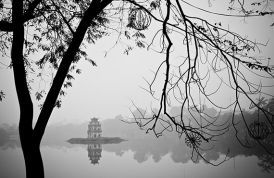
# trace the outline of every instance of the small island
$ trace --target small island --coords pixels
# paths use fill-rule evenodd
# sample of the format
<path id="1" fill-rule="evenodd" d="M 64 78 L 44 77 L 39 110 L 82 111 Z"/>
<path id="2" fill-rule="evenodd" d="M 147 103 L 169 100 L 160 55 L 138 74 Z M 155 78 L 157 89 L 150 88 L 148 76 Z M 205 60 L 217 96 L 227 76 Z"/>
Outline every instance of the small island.
<path id="1" fill-rule="evenodd" d="M 127 141 L 118 137 L 101 137 L 99 138 L 90 138 L 92 139 L 86 138 L 72 138 L 68 140 L 67 141 L 72 144 L 104 144 L 119 143 L 123 141 Z"/>
<path id="2" fill-rule="evenodd" d="M 88 128 L 87 134 L 87 138 L 72 138 L 66 141 L 72 144 L 106 144 L 119 143 L 127 140 L 122 139 L 118 137 L 103 137 L 101 136 L 102 132 L 101 125 L 98 119 L 96 118 L 92 118 L 89 123 Z"/>

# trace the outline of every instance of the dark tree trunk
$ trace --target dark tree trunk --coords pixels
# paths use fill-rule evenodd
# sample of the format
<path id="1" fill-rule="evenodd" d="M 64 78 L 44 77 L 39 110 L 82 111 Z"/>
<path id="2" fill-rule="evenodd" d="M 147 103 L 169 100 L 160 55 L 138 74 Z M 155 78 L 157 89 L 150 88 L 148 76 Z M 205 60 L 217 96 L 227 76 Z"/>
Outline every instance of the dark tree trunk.
<path id="1" fill-rule="evenodd" d="M 24 157 L 25 163 L 26 177 L 29 178 L 44 178 L 44 173 L 43 162 L 40 150 L 40 145 L 28 137 L 27 134 L 24 133 L 21 129 L 20 134 L 21 145 Z"/>
<path id="2" fill-rule="evenodd" d="M 19 129 L 21 145 L 24 157 L 26 170 L 26 178 L 43 178 L 44 176 L 43 164 L 41 155 L 39 147 L 41 139 L 39 140 L 35 140 L 34 137 L 32 125 L 33 117 L 33 104 L 29 93 L 28 84 L 26 78 L 26 74 L 24 61 L 23 54 L 24 32 L 23 11 L 23 0 L 14 0 L 12 3 L 12 20 L 13 18 L 12 24 L 14 28 L 13 33 L 13 38 L 11 54 L 15 84 L 18 99 L 20 108 L 20 114 Z"/>
<path id="3" fill-rule="evenodd" d="M 20 136 L 21 146 L 23 153 L 25 163 L 26 177 L 29 178 L 44 178 L 44 175 L 43 162 L 40 150 L 40 141 L 42 140 L 35 140 L 33 133 L 33 130 L 30 124 L 28 124 L 28 121 L 31 121 L 33 116 L 32 111 L 32 105 L 24 105 L 24 108 L 19 107 L 25 110 L 20 112 L 19 132 Z"/>

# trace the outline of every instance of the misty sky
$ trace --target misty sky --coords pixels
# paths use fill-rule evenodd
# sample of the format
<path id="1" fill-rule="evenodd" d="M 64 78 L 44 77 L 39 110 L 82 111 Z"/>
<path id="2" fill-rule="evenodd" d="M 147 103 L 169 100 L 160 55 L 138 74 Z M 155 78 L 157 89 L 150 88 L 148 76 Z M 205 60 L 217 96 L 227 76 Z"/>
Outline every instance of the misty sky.
<path id="1" fill-rule="evenodd" d="M 66 90 L 67 94 L 62 100 L 62 108 L 54 110 L 49 123 L 54 123 L 83 122 L 87 120 L 91 117 L 98 117 L 102 119 L 115 117 L 116 115 L 121 114 L 126 117 L 130 116 L 129 108 L 132 108 L 132 101 L 138 106 L 145 108 L 149 108 L 154 102 L 148 93 L 141 88 L 147 86 L 143 78 L 151 80 L 153 73 L 164 58 L 164 56 L 154 52 L 143 49 L 138 49 L 134 50 L 128 55 L 123 54 L 124 46 L 119 44 L 112 48 L 117 38 L 117 34 L 113 34 L 108 37 L 103 38 L 87 48 L 87 52 L 92 59 L 97 62 L 97 67 L 93 67 L 87 61 L 80 61 L 76 66 L 82 70 L 82 74 L 78 75 L 72 83 L 73 87 Z M 206 17 L 211 23 L 222 22 L 223 26 L 238 33 L 248 37 L 252 40 L 260 41 L 264 43 L 268 41 L 268 46 L 263 50 L 261 55 L 274 58 L 274 40 L 273 36 L 274 28 L 269 26 L 274 22 L 272 16 L 246 18 L 222 17 L 206 13 L 184 4 L 183 4 L 187 14 L 194 16 Z M 6 98 L 0 104 L 0 123 L 18 123 L 19 115 L 19 109 L 16 96 L 12 72 L 13 71 L 0 64 L 0 89 L 6 93 Z M 223 1 L 212 1 L 212 6 L 208 6 L 208 0 L 197 0 L 190 2 L 196 5 L 215 12 L 226 13 L 227 5 L 224 5 Z M 34 102 L 36 117 L 39 110 L 36 102 Z M 7 59 L 5 59 L 6 64 L 8 64 Z M 226 1 L 226 4 L 230 1 Z M 273 82 L 268 84 L 274 84 Z"/>

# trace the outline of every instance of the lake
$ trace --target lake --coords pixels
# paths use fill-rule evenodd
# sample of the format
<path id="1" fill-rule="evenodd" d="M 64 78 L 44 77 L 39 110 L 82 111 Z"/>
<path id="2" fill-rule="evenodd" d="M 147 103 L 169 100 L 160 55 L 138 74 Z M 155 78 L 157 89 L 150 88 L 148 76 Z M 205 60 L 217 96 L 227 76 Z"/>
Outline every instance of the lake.
<path id="1" fill-rule="evenodd" d="M 191 151 L 180 139 L 135 139 L 117 144 L 91 145 L 85 145 L 71 144 L 64 142 L 57 144 L 42 144 L 41 149 L 44 162 L 45 174 L 46 178 L 73 178 L 77 177 L 82 178 L 105 178 L 109 177 L 114 178 L 151 178 L 155 177 L 184 178 L 221 178 L 229 178 L 258 177 L 262 178 L 273 177 L 274 173 L 273 169 L 274 165 L 273 157 L 270 158 L 265 155 L 258 155 L 254 152 L 244 152 L 238 148 L 233 150 L 229 153 L 230 159 L 218 166 L 213 166 L 200 160 L 195 164 L 191 159 Z M 11 143 L 0 146 L 0 178 L 11 178 L 24 177 L 25 174 L 23 157 L 20 146 Z M 225 151 L 219 149 L 203 155 L 212 162 L 217 163 L 223 160 Z"/>

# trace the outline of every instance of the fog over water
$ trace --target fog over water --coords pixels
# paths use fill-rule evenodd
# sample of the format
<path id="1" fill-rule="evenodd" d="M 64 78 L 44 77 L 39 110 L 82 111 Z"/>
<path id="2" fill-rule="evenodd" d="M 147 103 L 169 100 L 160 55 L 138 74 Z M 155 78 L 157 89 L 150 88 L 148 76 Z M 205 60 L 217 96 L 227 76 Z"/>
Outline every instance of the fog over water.
<path id="1" fill-rule="evenodd" d="M 234 136 L 234 132 L 227 132 L 227 134 L 218 138 L 213 148 L 202 153 L 207 160 L 213 163 L 218 163 L 224 160 L 227 154 L 227 161 L 218 166 L 213 166 L 200 159 L 196 160 L 191 159 L 192 149 L 186 146 L 184 138 L 179 138 L 175 133 L 166 133 L 163 137 L 157 138 L 151 134 L 146 134 L 134 124 L 129 125 L 121 121 L 122 115 L 115 118 L 101 121 L 104 136 L 118 136 L 127 140 L 123 142 L 115 144 L 71 144 L 66 141 L 73 137 L 86 137 L 86 134 L 88 122 L 80 124 L 73 124 L 53 125 L 49 126 L 41 147 L 45 169 L 45 173 L 46 177 L 65 177 L 69 178 L 78 177 L 145 177 L 195 177 L 200 178 L 209 177 L 240 177 L 261 177 L 265 178 L 274 176 L 274 159 L 258 146 L 248 149 L 241 146 Z M 24 175 L 24 162 L 19 141 L 16 139 L 11 140 L 2 138 L 0 141 L 0 169 L 1 177 L 19 177 Z M 9 128 L 13 135 L 16 135 L 15 126 L 2 125 L 1 128 Z M 268 146 L 273 146 L 273 135 L 268 139 L 272 143 Z M 223 120 L 229 114 L 223 116 Z"/>

